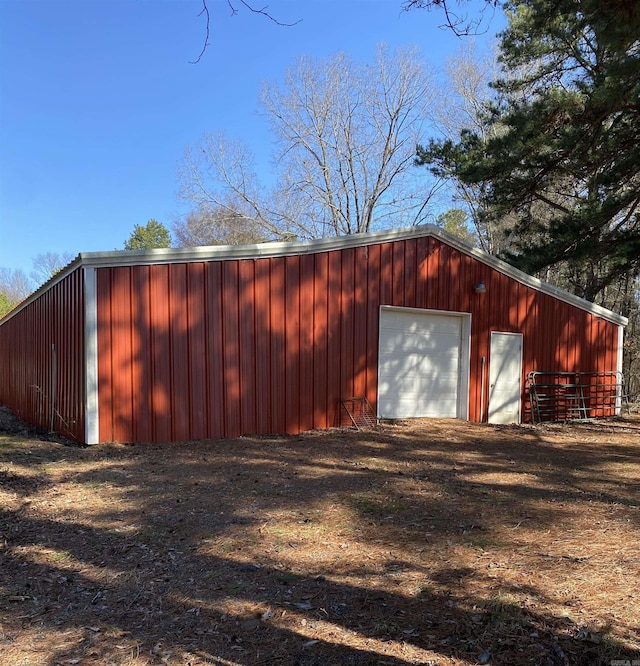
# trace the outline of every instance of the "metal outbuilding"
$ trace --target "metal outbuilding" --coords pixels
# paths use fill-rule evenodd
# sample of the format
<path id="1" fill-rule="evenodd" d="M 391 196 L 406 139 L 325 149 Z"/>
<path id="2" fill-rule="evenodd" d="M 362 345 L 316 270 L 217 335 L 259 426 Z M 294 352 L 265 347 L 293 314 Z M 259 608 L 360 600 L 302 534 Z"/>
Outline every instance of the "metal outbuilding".
<path id="1" fill-rule="evenodd" d="M 524 381 L 530 372 L 613 374 L 621 372 L 624 317 L 538 280 L 430 225 L 412 228 L 303 242 L 127 252 L 83 253 L 0 322 L 0 402 L 27 421 L 85 443 L 188 440 L 274 433 L 291 433 L 343 424 L 349 404 L 369 405 L 379 418 L 446 417 L 505 423 L 532 419 Z M 620 404 L 592 404 L 589 417 L 613 414 Z"/>

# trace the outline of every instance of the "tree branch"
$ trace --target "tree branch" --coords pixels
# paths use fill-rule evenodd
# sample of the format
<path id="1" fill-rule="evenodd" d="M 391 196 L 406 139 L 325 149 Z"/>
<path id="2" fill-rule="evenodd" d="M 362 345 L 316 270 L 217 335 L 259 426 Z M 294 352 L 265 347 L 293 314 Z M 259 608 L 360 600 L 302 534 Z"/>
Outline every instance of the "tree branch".
<path id="1" fill-rule="evenodd" d="M 479 10 L 480 16 L 472 19 L 465 15 L 459 16 L 451 9 L 450 0 L 404 0 L 403 5 L 403 10 L 407 11 L 415 9 L 425 9 L 429 10 L 436 7 L 442 9 L 445 19 L 445 23 L 439 27 L 450 29 L 457 37 L 473 36 L 483 34 L 487 31 L 486 29 L 480 30 L 484 19 L 483 14 L 485 9 L 489 7 L 495 10 L 501 0 L 485 0 L 485 7 Z M 461 4 L 461 0 L 458 0 L 457 4 Z"/>
<path id="2" fill-rule="evenodd" d="M 277 19 L 267 11 L 268 7 L 267 5 L 260 9 L 254 7 L 245 0 L 236 0 L 246 8 L 253 13 L 262 15 L 273 22 L 277 25 L 283 27 L 292 27 L 300 23 L 302 19 L 289 23 L 282 22 Z M 227 3 L 231 9 L 234 16 L 237 12 L 237 9 L 233 5 L 232 0 L 227 0 Z"/>
<path id="3" fill-rule="evenodd" d="M 202 0 L 203 8 L 198 15 L 199 16 L 205 15 L 206 19 L 205 32 L 205 37 L 203 46 L 197 58 L 193 61 L 189 61 L 190 64 L 198 64 L 205 52 L 208 46 L 208 42 L 210 33 L 210 17 L 209 10 L 207 5 L 206 0 Z"/>
<path id="4" fill-rule="evenodd" d="M 226 0 L 233 16 L 239 12 L 233 2 L 238 2 L 252 13 L 258 14 L 268 19 L 277 25 L 283 27 L 292 27 L 303 21 L 300 19 L 291 23 L 286 23 L 278 20 L 267 11 L 268 6 L 259 9 L 253 6 L 246 0 Z M 205 37 L 203 46 L 197 58 L 193 61 L 189 61 L 190 64 L 198 64 L 202 58 L 209 45 L 210 27 L 210 15 L 207 0 L 202 0 L 203 7 L 198 16 L 205 15 Z"/>

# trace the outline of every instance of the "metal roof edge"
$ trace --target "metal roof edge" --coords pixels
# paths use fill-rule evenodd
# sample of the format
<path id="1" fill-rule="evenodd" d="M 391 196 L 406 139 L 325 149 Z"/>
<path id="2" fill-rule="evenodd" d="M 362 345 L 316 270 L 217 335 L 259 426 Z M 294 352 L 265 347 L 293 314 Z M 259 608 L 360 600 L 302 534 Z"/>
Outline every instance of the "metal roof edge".
<path id="1" fill-rule="evenodd" d="M 626 326 L 629 320 L 621 315 L 532 276 L 489 254 L 482 250 L 469 245 L 457 237 L 434 225 L 427 224 L 412 227 L 295 242 L 271 242 L 248 245 L 228 246 L 207 246 L 191 248 L 172 248 L 136 251 L 124 251 L 90 252 L 80 253 L 74 260 L 4 317 L 0 323 L 11 318 L 45 291 L 64 278 L 78 267 L 114 267 L 204 261 L 216 261 L 265 258 L 317 253 L 421 237 L 432 236 L 523 284 L 588 312 L 617 325 Z"/>
<path id="2" fill-rule="evenodd" d="M 575 295 L 561 288 L 554 286 L 526 273 L 502 260 L 478 248 L 473 247 L 451 234 L 438 227 L 432 226 L 431 235 L 439 238 L 447 244 L 474 258 L 525 285 L 559 299 L 569 304 L 579 308 L 617 325 L 625 326 L 629 323 L 627 318 L 613 311 Z"/>
<path id="3" fill-rule="evenodd" d="M 109 265 L 131 265 L 185 261 L 251 259 L 316 253 L 419 237 L 432 236 L 527 286 L 557 298 L 618 325 L 627 326 L 628 319 L 608 309 L 574 295 L 567 291 L 538 279 L 479 249 L 471 246 L 455 236 L 434 225 L 426 224 L 412 227 L 293 242 L 270 242 L 250 245 L 165 249 L 142 251 L 121 251 L 82 254 L 83 262 L 98 266 L 107 261 Z"/>
<path id="4" fill-rule="evenodd" d="M 101 266 L 136 265 L 144 265 L 162 263 L 230 260 L 264 258 L 310 254 L 393 241 L 428 235 L 425 230 L 438 228 L 429 225 L 412 227 L 301 241 L 269 242 L 245 245 L 226 245 L 183 248 L 167 248 L 150 250 L 130 251 L 89 252 L 80 254 L 84 265 Z"/>
<path id="5" fill-rule="evenodd" d="M 9 320 L 34 301 L 43 293 L 56 284 L 64 279 L 67 275 L 71 274 L 74 270 L 82 265 L 79 253 L 75 258 L 53 276 L 41 285 L 14 308 L 2 317 L 0 317 L 0 325 Z"/>

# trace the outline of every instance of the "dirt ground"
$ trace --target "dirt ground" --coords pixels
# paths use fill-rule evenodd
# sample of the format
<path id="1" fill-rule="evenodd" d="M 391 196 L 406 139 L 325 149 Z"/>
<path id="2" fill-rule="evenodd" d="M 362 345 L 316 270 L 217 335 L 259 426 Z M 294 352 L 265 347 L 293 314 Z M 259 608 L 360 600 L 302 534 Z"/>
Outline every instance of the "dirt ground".
<path id="1" fill-rule="evenodd" d="M 614 665 L 640 660 L 640 416 L 573 425 L 492 426 L 445 420 L 427 420 L 382 426 L 365 431 L 337 430 L 284 437 L 82 448 L 42 438 L 0 407 L 0 663 L 4 665 L 238 665 L 465 664 Z"/>

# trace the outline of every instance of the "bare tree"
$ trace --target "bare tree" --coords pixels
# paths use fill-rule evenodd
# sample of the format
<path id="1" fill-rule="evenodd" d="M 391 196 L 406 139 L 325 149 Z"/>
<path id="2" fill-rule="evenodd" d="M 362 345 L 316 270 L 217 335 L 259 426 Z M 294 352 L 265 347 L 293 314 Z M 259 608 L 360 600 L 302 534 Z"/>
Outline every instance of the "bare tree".
<path id="1" fill-rule="evenodd" d="M 424 200 L 424 180 L 418 188 L 413 174 L 413 154 L 416 143 L 422 138 L 426 118 L 434 96 L 431 77 L 416 48 L 405 48 L 391 54 L 386 46 L 379 46 L 373 64 L 357 64 L 347 54 L 339 54 L 322 63 L 302 58 L 295 69 L 288 72 L 283 86 L 265 85 L 260 97 L 277 140 L 278 150 L 276 157 L 280 179 L 280 191 L 290 199 L 297 219 L 302 210 L 308 215 L 305 227 L 314 229 L 314 235 L 339 235 L 367 231 L 375 226 L 389 226 L 419 222 Z"/>
<path id="2" fill-rule="evenodd" d="M 487 113 L 491 104 L 496 101 L 496 94 L 489 84 L 498 77 L 499 70 L 496 49 L 479 51 L 473 41 L 463 43 L 457 53 L 445 61 L 445 78 L 442 84 L 442 93 L 434 105 L 434 116 L 436 131 L 444 138 L 454 142 L 458 140 L 462 132 L 470 130 L 485 138 L 491 133 L 499 130 L 487 123 Z M 483 185 L 468 185 L 453 177 L 449 182 L 454 191 L 454 201 L 466 211 L 475 230 L 479 244 L 485 251 L 495 254 L 501 249 L 502 235 L 494 228 L 487 225 L 480 217 L 478 205 Z"/>
<path id="3" fill-rule="evenodd" d="M 177 247 L 187 247 L 221 245 L 234 245 L 260 243 L 266 240 L 258 231 L 252 223 L 243 216 L 228 209 L 221 209 L 214 210 L 208 209 L 193 211 L 183 218 L 176 221 L 173 226 L 173 232 Z"/>
<path id="4" fill-rule="evenodd" d="M 287 232 L 275 221 L 278 217 L 272 206 L 271 197 L 261 186 L 254 168 L 254 154 L 242 141 L 230 139 L 220 132 L 214 133 L 205 132 L 197 146 L 187 148 L 178 170 L 179 198 L 194 207 L 193 216 L 201 221 L 224 218 L 239 224 L 244 228 L 254 228 L 258 235 L 276 239 Z M 173 225 L 175 233 L 188 222 L 186 218 Z"/>
<path id="5" fill-rule="evenodd" d="M 0 317 L 24 300 L 34 289 L 34 284 L 24 271 L 17 269 L 13 270 L 6 268 L 0 268 Z"/>
<path id="6" fill-rule="evenodd" d="M 39 254 L 33 259 L 33 269 L 30 274 L 33 281 L 37 284 L 41 284 L 47 281 L 73 260 L 74 255 L 67 252 L 62 253 L 50 252 Z"/>
<path id="7" fill-rule="evenodd" d="M 262 189 L 254 172 L 251 151 L 240 142 L 230 141 L 220 134 L 206 134 L 198 146 L 188 150 L 179 173 L 182 198 L 201 210 L 232 210 L 270 239 L 292 234 L 301 238 L 349 234 L 373 229 L 419 223 L 425 219 L 426 204 L 438 183 L 423 170 L 414 168 L 415 146 L 422 140 L 434 94 L 432 78 L 416 48 L 406 48 L 393 53 L 381 45 L 372 64 L 356 62 L 346 54 L 338 54 L 325 61 L 302 58 L 286 75 L 283 84 L 265 83 L 260 94 L 261 109 L 268 120 L 276 140 L 274 163 L 278 179 L 272 191 Z"/>
<path id="8" fill-rule="evenodd" d="M 456 53 L 445 60 L 445 80 L 442 85 L 443 94 L 439 96 L 434 107 L 439 131 L 447 138 L 457 138 L 463 129 L 471 129 L 480 132 L 483 137 L 488 126 L 480 120 L 496 97 L 495 91 L 491 88 L 490 83 L 498 78 L 500 71 L 495 47 L 480 51 L 473 40 L 463 43 Z"/>
<path id="9" fill-rule="evenodd" d="M 507 73 L 499 62 L 497 44 L 485 50 L 478 50 L 474 41 L 470 40 L 463 43 L 457 53 L 445 61 L 445 77 L 441 85 L 442 93 L 434 104 L 434 126 L 437 133 L 445 140 L 455 144 L 465 132 L 472 132 L 484 142 L 507 131 L 502 124 L 495 120 L 491 110 L 500 103 L 498 94 L 492 84 L 496 79 L 514 76 L 514 72 Z M 466 211 L 475 230 L 480 247 L 491 254 L 497 254 L 508 249 L 513 239 L 505 231 L 513 226 L 515 218 L 510 214 L 488 220 L 482 213 L 479 203 L 486 188 L 491 186 L 490 182 L 465 183 L 451 174 L 436 170 L 443 177 L 448 176 L 448 184 L 453 190 L 455 204 Z M 527 71 L 531 65 L 517 69 L 518 73 Z M 419 158 L 423 149 L 419 148 Z M 543 215 L 544 211 L 540 209 L 539 214 Z"/>
<path id="10" fill-rule="evenodd" d="M 74 257 L 69 253 L 46 252 L 38 255 L 33 259 L 33 269 L 29 276 L 21 269 L 12 270 L 7 268 L 0 268 L 0 316 L 17 305 L 30 295 L 39 285 L 47 281 L 68 264 Z"/>

